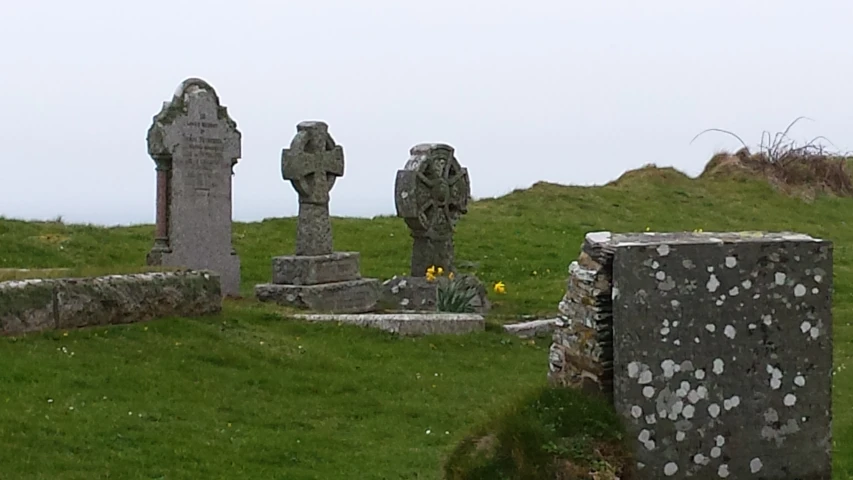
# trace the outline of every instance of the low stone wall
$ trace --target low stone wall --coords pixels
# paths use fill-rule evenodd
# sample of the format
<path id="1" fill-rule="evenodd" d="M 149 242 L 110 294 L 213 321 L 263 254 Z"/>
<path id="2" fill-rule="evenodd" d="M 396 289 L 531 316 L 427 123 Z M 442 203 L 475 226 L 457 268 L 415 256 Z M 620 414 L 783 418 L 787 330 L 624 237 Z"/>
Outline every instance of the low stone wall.
<path id="1" fill-rule="evenodd" d="M 134 323 L 167 316 L 178 316 L 187 317 L 218 313 L 222 305 L 220 279 L 218 275 L 205 271 L 178 272 L 117 275 L 88 278 L 35 279 L 0 282 L 0 331 L 4 336 L 51 329 L 63 329 L 98 325 Z"/>

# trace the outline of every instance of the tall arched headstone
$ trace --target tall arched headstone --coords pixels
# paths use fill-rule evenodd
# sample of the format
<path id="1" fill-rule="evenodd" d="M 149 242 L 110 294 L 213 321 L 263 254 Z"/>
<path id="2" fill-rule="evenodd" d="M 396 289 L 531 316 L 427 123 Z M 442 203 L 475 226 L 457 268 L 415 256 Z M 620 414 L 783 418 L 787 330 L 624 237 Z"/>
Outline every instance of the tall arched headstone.
<path id="1" fill-rule="evenodd" d="M 221 276 L 222 291 L 224 295 L 239 295 L 240 261 L 232 245 L 232 182 L 233 168 L 241 155 L 241 134 L 214 90 L 206 81 L 196 78 L 191 78 L 182 82 L 171 100 L 164 103 L 160 112 L 155 116 L 147 135 L 148 151 L 156 163 L 157 177 L 157 215 L 155 243 L 147 258 L 147 264 L 212 270 Z"/>

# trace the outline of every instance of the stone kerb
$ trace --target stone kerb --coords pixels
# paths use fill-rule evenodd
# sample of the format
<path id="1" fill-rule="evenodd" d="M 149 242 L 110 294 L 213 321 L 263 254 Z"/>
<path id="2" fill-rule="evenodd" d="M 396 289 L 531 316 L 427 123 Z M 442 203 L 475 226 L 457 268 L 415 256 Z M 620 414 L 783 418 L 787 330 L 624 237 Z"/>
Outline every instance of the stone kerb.
<path id="1" fill-rule="evenodd" d="M 222 300 L 220 278 L 216 273 L 205 271 L 180 272 L 150 273 L 82 278 L 36 279 L 0 282 L 0 332 L 6 336 L 44 330 L 74 328 L 101 325 L 134 323 L 170 316 L 193 317 L 221 312 Z"/>
<path id="2" fill-rule="evenodd" d="M 173 266 L 197 270 L 208 269 L 217 272 L 222 278 L 223 295 L 238 296 L 240 281 L 240 260 L 232 245 L 232 182 L 233 168 L 241 155 L 241 134 L 211 85 L 199 78 L 190 78 L 180 84 L 171 101 L 164 102 L 161 110 L 154 118 L 147 134 L 148 153 L 155 162 L 157 171 L 156 230 L 154 244 L 146 258 L 147 265 Z"/>
<path id="3" fill-rule="evenodd" d="M 600 231 L 586 236 L 580 259 L 573 264 L 567 293 L 561 305 L 563 326 L 555 333 L 551 351 L 549 380 L 557 385 L 582 386 L 603 391 L 626 421 L 641 479 L 680 478 L 831 478 L 832 243 L 793 233 L 725 233 L 611 234 Z"/>
<path id="4" fill-rule="evenodd" d="M 343 148 L 337 144 L 329 133 L 327 123 L 316 121 L 300 122 L 290 147 L 282 150 L 281 167 L 283 179 L 289 181 L 298 194 L 299 202 L 295 255 L 273 257 L 272 262 L 272 283 L 257 285 L 254 290 L 257 297 L 262 302 L 274 302 L 281 305 L 324 312 L 351 313 L 374 311 L 379 295 L 379 281 L 374 279 L 362 278 L 360 272 L 360 254 L 356 252 L 334 252 L 329 208 L 330 192 L 337 178 L 343 176 L 344 170 Z"/>

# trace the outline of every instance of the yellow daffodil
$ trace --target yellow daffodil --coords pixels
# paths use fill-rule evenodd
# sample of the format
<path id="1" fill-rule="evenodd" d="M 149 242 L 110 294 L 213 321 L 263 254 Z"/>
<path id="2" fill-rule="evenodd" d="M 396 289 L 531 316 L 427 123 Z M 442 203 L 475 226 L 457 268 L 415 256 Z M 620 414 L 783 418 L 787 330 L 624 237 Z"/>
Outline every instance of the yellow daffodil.
<path id="1" fill-rule="evenodd" d="M 448 279 L 451 280 L 453 280 L 454 276 L 454 273 L 452 272 L 451 271 L 448 275 Z"/>
<path id="2" fill-rule="evenodd" d="M 436 273 L 439 276 L 443 274 L 443 269 L 442 267 L 438 267 Z"/>
<path id="3" fill-rule="evenodd" d="M 436 270 L 435 266 L 429 266 L 431 267 L 427 268 L 426 273 L 428 276 L 431 275 L 435 275 L 436 271 Z"/>
<path id="4" fill-rule="evenodd" d="M 645 230 L 647 232 L 651 231 L 650 230 L 650 227 L 647 226 Z"/>
<path id="5" fill-rule="evenodd" d="M 504 294 L 506 293 L 506 289 L 505 285 L 502 281 L 498 281 L 494 286 L 494 292 L 500 294 Z"/>

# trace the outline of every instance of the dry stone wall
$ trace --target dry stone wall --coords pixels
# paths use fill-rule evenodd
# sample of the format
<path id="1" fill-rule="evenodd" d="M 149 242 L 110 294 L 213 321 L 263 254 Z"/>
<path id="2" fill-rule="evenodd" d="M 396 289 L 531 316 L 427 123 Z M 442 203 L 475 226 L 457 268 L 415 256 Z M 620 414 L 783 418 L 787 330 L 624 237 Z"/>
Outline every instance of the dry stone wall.
<path id="1" fill-rule="evenodd" d="M 139 322 L 167 316 L 191 317 L 221 312 L 222 301 L 220 276 L 206 271 L 185 271 L 183 272 L 151 273 L 107 276 L 90 278 L 39 279 L 0 282 L 0 332 L 6 336 L 44 330 Z"/>
<path id="2" fill-rule="evenodd" d="M 556 384 L 589 387 L 606 393 L 625 422 L 641 479 L 728 478 L 791 478 L 831 480 L 832 298 L 832 243 L 805 235 L 788 233 L 680 233 L 612 234 L 604 232 L 587 234 L 580 258 L 572 264 L 568 291 L 561 305 L 564 325 L 554 334 L 549 378 Z"/>

